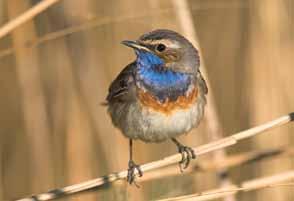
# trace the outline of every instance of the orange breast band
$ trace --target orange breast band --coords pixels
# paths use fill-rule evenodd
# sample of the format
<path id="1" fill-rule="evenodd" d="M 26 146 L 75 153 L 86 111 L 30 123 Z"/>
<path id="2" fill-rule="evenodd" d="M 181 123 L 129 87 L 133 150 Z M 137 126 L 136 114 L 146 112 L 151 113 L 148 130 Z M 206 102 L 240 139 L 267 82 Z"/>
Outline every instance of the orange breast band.
<path id="1" fill-rule="evenodd" d="M 179 109 L 187 109 L 196 101 L 198 94 L 198 90 L 199 89 L 195 88 L 187 95 L 180 96 L 174 101 L 166 100 L 162 103 L 159 101 L 149 93 L 147 92 L 143 92 L 141 89 L 139 92 L 139 100 L 142 105 L 149 108 L 153 109 L 153 110 L 167 114 L 167 115 L 172 113 L 174 110 Z"/>

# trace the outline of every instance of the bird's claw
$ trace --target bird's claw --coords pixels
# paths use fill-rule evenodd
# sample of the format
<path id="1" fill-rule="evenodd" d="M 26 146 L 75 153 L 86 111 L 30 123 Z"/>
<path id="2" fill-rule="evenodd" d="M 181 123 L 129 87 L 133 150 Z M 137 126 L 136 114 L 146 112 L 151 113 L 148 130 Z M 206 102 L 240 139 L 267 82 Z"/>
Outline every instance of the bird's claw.
<path id="1" fill-rule="evenodd" d="M 139 177 L 142 177 L 143 173 L 140 167 L 140 166 L 133 162 L 135 161 L 131 160 L 130 159 L 128 166 L 127 181 L 130 184 L 134 183 L 136 187 L 139 187 L 139 185 L 135 182 L 136 172 L 137 171 Z"/>
<path id="2" fill-rule="evenodd" d="M 179 163 L 180 171 L 183 172 L 183 170 L 187 168 L 189 166 L 191 159 L 195 159 L 196 157 L 195 153 L 193 149 L 189 147 L 181 145 L 178 146 L 179 152 L 182 156 L 182 158 L 180 162 Z"/>

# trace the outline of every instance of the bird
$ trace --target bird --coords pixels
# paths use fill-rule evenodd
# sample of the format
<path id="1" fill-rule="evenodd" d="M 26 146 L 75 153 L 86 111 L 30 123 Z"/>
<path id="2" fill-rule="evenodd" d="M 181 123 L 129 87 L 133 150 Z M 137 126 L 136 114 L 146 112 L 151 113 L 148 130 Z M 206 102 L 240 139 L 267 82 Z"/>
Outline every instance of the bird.
<path id="1" fill-rule="evenodd" d="M 112 82 L 110 85 L 106 99 L 107 109 L 112 121 L 113 125 L 121 131 L 123 135 L 129 139 L 129 158 L 127 176 L 127 182 L 136 184 L 135 179 L 137 175 L 141 177 L 143 173 L 140 167 L 133 159 L 133 140 L 140 140 L 147 143 L 159 143 L 170 139 L 177 147 L 178 151 L 181 155 L 182 159 L 179 163 L 181 172 L 188 167 L 190 160 L 196 158 L 195 154 L 192 148 L 184 145 L 175 138 L 188 133 L 194 128 L 198 126 L 204 115 L 204 110 L 206 103 L 206 97 L 208 90 L 206 83 L 200 71 L 200 57 L 198 49 L 194 47 L 190 41 L 180 34 L 174 31 L 166 29 L 157 29 L 141 35 L 137 40 L 125 40 L 120 43 L 133 49 L 136 55 L 136 59 L 125 67 Z"/>

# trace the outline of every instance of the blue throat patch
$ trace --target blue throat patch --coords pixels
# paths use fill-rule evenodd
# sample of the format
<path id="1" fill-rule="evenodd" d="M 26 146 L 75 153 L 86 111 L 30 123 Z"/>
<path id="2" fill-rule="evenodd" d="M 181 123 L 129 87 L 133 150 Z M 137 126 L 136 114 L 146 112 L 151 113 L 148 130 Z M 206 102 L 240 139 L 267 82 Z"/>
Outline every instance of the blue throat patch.
<path id="1" fill-rule="evenodd" d="M 137 81 L 150 93 L 160 101 L 164 102 L 167 98 L 172 101 L 176 100 L 178 97 L 184 95 L 188 88 L 191 83 L 191 79 L 190 75 L 183 73 L 173 71 L 169 69 L 164 66 L 164 61 L 156 55 L 146 51 L 140 51 L 136 50 L 137 58 L 136 62 L 137 64 Z"/>

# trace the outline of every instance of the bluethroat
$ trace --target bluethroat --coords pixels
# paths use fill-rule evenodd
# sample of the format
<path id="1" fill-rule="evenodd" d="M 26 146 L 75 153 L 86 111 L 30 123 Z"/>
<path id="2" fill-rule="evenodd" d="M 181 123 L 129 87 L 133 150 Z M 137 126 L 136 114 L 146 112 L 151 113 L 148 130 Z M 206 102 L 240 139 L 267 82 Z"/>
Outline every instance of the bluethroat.
<path id="1" fill-rule="evenodd" d="M 200 72 L 200 59 L 198 50 L 183 36 L 170 30 L 158 29 L 142 35 L 137 41 L 122 41 L 122 44 L 132 48 L 135 52 L 136 56 L 136 60 L 126 66 L 110 85 L 107 100 L 108 111 L 111 117 L 114 126 L 120 129 L 125 137 L 129 138 L 129 149 L 130 159 L 128 165 L 128 171 L 127 180 L 131 185 L 135 180 L 135 171 L 137 171 L 139 176 L 143 176 L 139 166 L 133 160 L 133 156 L 132 147 L 133 141 L 138 139 L 143 141 L 156 143 L 171 139 L 177 146 L 178 152 L 182 154 L 182 159 L 179 164 L 181 171 L 188 167 L 190 160 L 195 158 L 195 154 L 190 147 L 185 146 L 175 139 L 178 136 L 187 133 L 199 124 L 203 116 L 206 103 L 206 95 L 208 91 L 205 81 Z"/>

